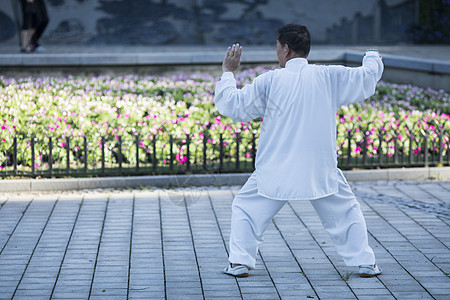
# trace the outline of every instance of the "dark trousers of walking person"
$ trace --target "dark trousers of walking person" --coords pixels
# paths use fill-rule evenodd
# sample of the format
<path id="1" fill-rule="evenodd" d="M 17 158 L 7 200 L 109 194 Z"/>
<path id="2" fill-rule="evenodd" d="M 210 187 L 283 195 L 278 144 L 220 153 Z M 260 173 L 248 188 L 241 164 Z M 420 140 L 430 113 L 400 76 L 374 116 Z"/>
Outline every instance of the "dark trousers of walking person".
<path id="1" fill-rule="evenodd" d="M 36 30 L 34 34 L 32 36 L 30 41 L 31 45 L 35 47 L 35 48 L 39 46 L 38 41 L 42 35 L 49 22 L 48 16 L 44 0 L 35 0 L 36 10 Z"/>
<path id="2" fill-rule="evenodd" d="M 49 22 L 48 16 L 44 0 L 35 0 L 30 3 L 29 1 L 25 0 L 21 0 L 23 21 L 22 22 L 22 30 L 28 30 L 33 28 L 33 32 L 31 36 L 27 42 L 33 50 L 39 46 L 38 42 Z M 26 47 L 23 44 L 22 47 Z"/>

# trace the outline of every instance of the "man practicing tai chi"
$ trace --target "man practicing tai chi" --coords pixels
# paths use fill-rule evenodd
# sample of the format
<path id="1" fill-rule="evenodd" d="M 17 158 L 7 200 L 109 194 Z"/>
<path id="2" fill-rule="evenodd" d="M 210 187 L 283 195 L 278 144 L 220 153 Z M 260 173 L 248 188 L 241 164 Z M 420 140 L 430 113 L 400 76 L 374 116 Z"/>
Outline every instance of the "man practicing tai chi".
<path id="1" fill-rule="evenodd" d="M 366 224 L 359 205 L 342 172 L 337 167 L 336 144 L 336 112 L 340 106 L 363 100 L 374 94 L 376 85 L 380 79 L 384 68 L 378 51 L 373 49 L 366 51 L 361 67 L 356 67 L 309 65 L 307 59 L 310 49 L 310 33 L 305 26 L 290 24 L 278 29 L 277 55 L 281 69 L 269 71 L 256 77 L 251 84 L 247 84 L 241 89 L 237 89 L 233 72 L 239 67 L 242 48 L 238 43 L 228 48 L 222 65 L 223 73 L 215 89 L 215 104 L 220 113 L 236 122 L 247 122 L 259 117 L 263 117 L 256 160 L 255 170 L 233 201 L 232 210 L 229 262 L 223 273 L 238 277 L 247 277 L 249 270 L 254 269 L 259 245 L 263 240 L 263 235 L 271 220 L 287 201 L 309 200 L 317 213 L 326 231 L 330 234 L 338 252 L 347 266 L 359 266 L 360 277 L 372 277 L 382 273 L 376 264 L 373 251 L 369 245 Z"/>

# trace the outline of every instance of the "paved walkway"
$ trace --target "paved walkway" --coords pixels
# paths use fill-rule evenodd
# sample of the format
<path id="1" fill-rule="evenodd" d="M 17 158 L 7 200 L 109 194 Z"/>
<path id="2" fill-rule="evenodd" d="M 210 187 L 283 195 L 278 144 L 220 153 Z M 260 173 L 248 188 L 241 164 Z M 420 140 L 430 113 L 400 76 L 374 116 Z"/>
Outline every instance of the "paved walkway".
<path id="1" fill-rule="evenodd" d="M 257 267 L 248 278 L 237 279 L 221 274 L 227 258 L 227 246 L 230 227 L 230 205 L 240 186 L 142 190 L 102 190 L 54 193 L 11 193 L 0 195 L 0 299 L 280 299 L 450 299 L 450 181 L 426 181 L 420 182 L 384 181 L 372 183 L 354 183 L 353 187 L 360 200 L 368 225 L 371 244 L 384 273 L 376 278 L 365 279 L 357 276 L 355 268 L 345 266 L 337 254 L 329 237 L 324 231 L 309 202 L 291 202 L 282 209 L 266 232 L 265 241 L 260 250 Z"/>

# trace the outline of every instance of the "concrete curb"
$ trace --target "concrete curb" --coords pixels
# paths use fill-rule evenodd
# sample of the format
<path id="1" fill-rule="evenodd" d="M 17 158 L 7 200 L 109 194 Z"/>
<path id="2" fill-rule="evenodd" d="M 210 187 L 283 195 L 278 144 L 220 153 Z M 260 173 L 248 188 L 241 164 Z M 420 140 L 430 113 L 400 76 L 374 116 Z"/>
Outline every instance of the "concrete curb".
<path id="1" fill-rule="evenodd" d="M 403 56 L 388 54 L 383 53 L 382 55 L 385 68 L 395 68 L 399 69 L 412 70 L 422 72 L 426 72 L 436 74 L 440 74 L 440 73 L 445 75 L 450 74 L 450 63 L 448 62 L 437 60 Z M 345 55 L 344 62 L 351 63 L 360 64 L 364 55 L 360 51 L 350 50 L 346 50 Z"/>
<path id="2" fill-rule="evenodd" d="M 251 174 L 247 173 L 241 173 L 239 174 L 207 174 L 185 175 L 166 175 L 144 176 L 116 177 L 90 178 L 48 179 L 30 179 L 8 180 L 0 180 L 0 192 L 23 192 L 46 191 L 86 190 L 87 189 L 106 189 L 129 188 L 152 187 L 167 187 L 205 186 L 224 185 L 243 185 Z"/>
<path id="3" fill-rule="evenodd" d="M 169 175 L 147 176 L 91 178 L 47 179 L 0 180 L 0 192 L 25 192 L 56 191 L 99 189 L 137 188 L 146 187 L 161 187 L 166 188 L 175 187 L 198 186 L 239 185 L 243 185 L 251 174 L 249 173 L 241 173 L 237 174 L 207 174 L 185 175 Z M 357 181 L 422 180 L 436 179 L 441 180 L 450 180 L 450 167 L 435 167 L 431 168 L 384 169 L 376 170 L 343 171 L 346 177 L 349 181 Z"/>
<path id="4" fill-rule="evenodd" d="M 223 48 L 204 51 L 171 52 L 167 51 L 155 50 L 155 52 L 103 53 L 52 53 L 30 54 L 0 54 L 0 66 L 7 67 L 32 67 L 43 66 L 47 67 L 51 66 L 55 67 L 66 66 L 78 67 L 99 66 L 125 66 L 158 65 L 211 64 L 217 65 L 223 60 Z M 394 68 L 446 75 L 450 74 L 450 63 L 446 61 L 403 56 L 383 53 L 383 61 L 386 68 Z M 309 61 L 321 63 L 338 62 L 360 64 L 363 56 L 365 52 L 359 50 L 337 49 L 320 49 L 314 49 L 308 59 Z M 278 62 L 274 50 L 270 50 L 250 48 L 242 57 L 242 63 L 268 63 L 277 64 Z"/>
<path id="5" fill-rule="evenodd" d="M 387 181 L 396 180 L 428 180 L 432 179 L 441 180 L 450 180 L 450 167 L 430 167 L 428 168 L 410 168 L 388 169 L 367 170 L 347 171 L 343 171 L 348 181 L 353 181 L 357 182 L 366 181 L 379 181 L 383 180 Z"/>

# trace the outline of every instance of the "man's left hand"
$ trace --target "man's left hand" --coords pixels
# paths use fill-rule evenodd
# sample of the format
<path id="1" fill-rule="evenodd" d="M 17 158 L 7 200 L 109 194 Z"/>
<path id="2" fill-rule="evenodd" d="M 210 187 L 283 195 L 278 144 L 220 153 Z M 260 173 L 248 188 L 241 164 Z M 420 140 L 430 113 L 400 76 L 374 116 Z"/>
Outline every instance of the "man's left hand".
<path id="1" fill-rule="evenodd" d="M 234 72 L 240 65 L 240 59 L 242 52 L 242 46 L 241 46 L 237 43 L 235 44 L 234 44 L 230 47 L 228 47 L 225 58 L 224 59 L 222 64 L 222 68 L 223 72 Z"/>

